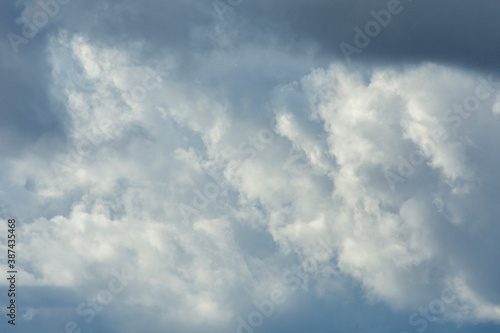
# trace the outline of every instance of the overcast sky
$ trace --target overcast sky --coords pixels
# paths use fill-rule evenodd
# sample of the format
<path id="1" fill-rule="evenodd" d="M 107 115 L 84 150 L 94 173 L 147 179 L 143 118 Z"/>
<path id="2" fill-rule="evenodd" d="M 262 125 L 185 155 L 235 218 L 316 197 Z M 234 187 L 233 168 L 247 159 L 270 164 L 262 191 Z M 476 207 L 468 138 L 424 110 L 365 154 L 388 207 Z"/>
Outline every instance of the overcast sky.
<path id="1" fill-rule="evenodd" d="M 118 332 L 271 333 L 292 332 L 497 333 L 500 328 L 500 153 L 500 70 L 498 66 L 500 19 L 499 1 L 435 0 L 219 0 L 14 0 L 0 2 L 0 210 L 3 226 L 0 230 L 1 271 L 7 274 L 7 219 L 17 219 L 16 327 L 7 323 L 9 280 L 0 279 L 1 332 Z"/>

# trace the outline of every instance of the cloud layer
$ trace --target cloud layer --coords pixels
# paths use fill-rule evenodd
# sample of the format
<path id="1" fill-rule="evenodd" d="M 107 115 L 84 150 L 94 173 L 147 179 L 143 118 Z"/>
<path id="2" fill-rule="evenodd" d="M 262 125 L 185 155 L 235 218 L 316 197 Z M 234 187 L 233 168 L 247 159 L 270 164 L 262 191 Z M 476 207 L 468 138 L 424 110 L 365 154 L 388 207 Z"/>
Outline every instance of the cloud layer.
<path id="1" fill-rule="evenodd" d="M 369 13 L 387 8 L 388 2 L 321 1 L 313 5 L 300 1 L 234 1 L 219 7 L 194 1 L 151 1 L 57 2 L 52 15 L 36 1 L 22 1 L 4 5 L 2 29 L 27 39 L 15 49 L 7 36 L 1 42 L 1 141 L 0 212 L 4 219 L 15 217 L 19 222 L 18 232 L 20 291 L 19 323 L 26 332 L 40 327 L 49 331 L 77 330 L 102 332 L 171 331 L 185 332 L 310 330 L 380 331 L 495 332 L 500 324 L 498 217 L 499 160 L 496 148 L 500 107 L 500 77 L 492 65 L 496 47 L 486 35 L 497 23 L 490 15 L 497 3 L 487 2 L 473 6 L 455 2 L 455 20 L 440 21 L 447 1 L 435 5 L 429 15 L 430 1 L 399 3 L 404 9 L 350 62 L 346 62 L 339 45 L 354 42 L 355 26 L 363 27 L 375 17 Z M 48 19 L 34 36 L 27 38 L 25 17 L 35 24 L 43 11 Z M 483 24 L 465 33 L 462 17 Z M 484 45 L 480 62 L 470 49 Z M 6 233 L 0 234 L 2 252 L 7 252 Z M 451 53 L 463 55 L 457 62 L 446 61 Z M 459 26 L 460 44 L 449 31 Z M 1 260 L 0 267 L 7 270 L 7 260 Z M 1 282 L 2 295 L 8 284 Z"/>

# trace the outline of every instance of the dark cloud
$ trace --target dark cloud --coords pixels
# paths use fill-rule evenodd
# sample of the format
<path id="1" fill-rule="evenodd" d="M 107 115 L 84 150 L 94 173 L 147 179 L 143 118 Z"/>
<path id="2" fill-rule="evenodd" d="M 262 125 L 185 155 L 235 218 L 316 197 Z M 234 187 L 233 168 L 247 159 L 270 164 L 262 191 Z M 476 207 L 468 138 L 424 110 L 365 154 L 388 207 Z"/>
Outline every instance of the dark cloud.
<path id="1" fill-rule="evenodd" d="M 0 5 L 3 18 L 1 22 L 2 39 L 2 59 L 0 63 L 0 101 L 1 105 L 0 120 L 0 133 L 1 139 L 0 154 L 5 157 L 21 154 L 27 146 L 32 145 L 43 137 L 43 141 L 51 141 L 55 138 L 64 138 L 66 117 L 64 107 L 50 98 L 49 92 L 51 88 L 50 75 L 51 67 L 45 55 L 44 50 L 47 36 L 41 33 L 27 43 L 20 45 L 19 52 L 15 52 L 7 38 L 7 33 L 15 33 L 21 35 L 20 25 L 16 24 L 15 19 L 19 13 L 19 9 L 15 8 L 11 3 L 5 2 Z"/>
<path id="2" fill-rule="evenodd" d="M 496 70 L 497 56 L 500 50 L 500 43 L 495 36 L 500 27 L 497 13 L 500 5 L 494 0 L 477 2 L 443 0 L 439 1 L 425 0 L 400 0 L 401 13 L 392 15 L 389 25 L 382 28 L 379 34 L 371 39 L 369 45 L 361 49 L 361 54 L 352 54 L 352 59 L 360 62 L 401 63 L 416 63 L 430 61 L 461 65 L 477 68 L 487 71 Z M 245 20 L 248 36 L 256 31 L 261 32 L 260 37 L 265 33 L 274 34 L 280 43 L 293 45 L 294 50 L 300 50 L 314 42 L 326 57 L 334 57 L 342 61 L 345 59 L 339 46 L 343 41 L 354 46 L 355 26 L 364 31 L 367 23 L 376 19 L 369 12 L 387 10 L 389 1 L 384 0 L 368 1 L 349 1 L 345 0 L 333 1 L 323 0 L 314 2 L 277 0 L 272 2 L 264 1 L 246 1 L 236 9 L 238 19 Z"/>

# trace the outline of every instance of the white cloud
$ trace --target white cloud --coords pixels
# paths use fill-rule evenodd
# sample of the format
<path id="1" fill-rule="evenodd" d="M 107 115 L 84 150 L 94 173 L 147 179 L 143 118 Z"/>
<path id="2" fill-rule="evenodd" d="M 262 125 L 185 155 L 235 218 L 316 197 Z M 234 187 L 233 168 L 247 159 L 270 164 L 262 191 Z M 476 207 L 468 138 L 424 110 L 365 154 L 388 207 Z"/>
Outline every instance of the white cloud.
<path id="1" fill-rule="evenodd" d="M 473 226 L 483 217 L 450 208 L 457 199 L 471 209 L 481 203 L 474 193 L 481 190 L 480 178 L 492 172 L 495 165 L 472 160 L 471 155 L 486 142 L 476 134 L 484 131 L 479 121 L 496 122 L 491 111 L 492 99 L 483 100 L 476 111 L 472 111 L 467 119 L 462 119 L 455 135 L 451 127 L 454 123 L 442 115 L 456 103 L 462 103 L 464 97 L 473 95 L 479 83 L 475 75 L 452 68 L 434 65 L 423 65 L 402 71 L 383 69 L 376 70 L 367 83 L 359 74 L 349 72 L 341 66 L 335 64 L 327 70 L 315 70 L 301 80 L 300 89 L 293 82 L 297 94 L 309 99 L 311 119 L 319 119 L 327 136 L 328 152 L 323 152 L 324 156 L 334 156 L 336 164 L 321 163 L 324 175 L 330 177 L 334 189 L 331 197 L 313 201 L 309 199 L 316 188 L 286 186 L 294 193 L 309 193 L 299 200 L 291 202 L 294 207 L 309 205 L 318 207 L 317 216 L 328 216 L 324 223 L 328 227 L 315 231 L 317 237 L 324 237 L 325 233 L 339 245 L 338 262 L 340 269 L 361 281 L 369 298 L 386 301 L 394 307 L 415 306 L 432 297 L 437 287 L 447 279 L 454 279 L 456 270 L 465 269 L 456 263 L 456 246 L 469 246 L 452 239 L 453 246 L 445 249 L 440 245 L 443 230 L 450 229 L 471 241 L 480 235 L 470 235 L 456 223 Z M 495 303 L 478 289 L 471 288 L 461 296 L 465 305 L 457 311 L 464 311 L 473 304 L 480 309 L 471 318 L 499 321 Z M 300 129 L 292 123 L 293 116 L 288 114 L 280 117 L 278 128 L 293 144 L 304 148 L 308 154 L 320 156 L 315 145 L 310 144 L 306 150 L 304 142 L 315 140 L 312 134 L 305 140 Z M 297 252 L 305 245 L 288 231 L 298 227 L 303 235 L 314 232 L 311 225 L 318 217 L 306 221 L 294 220 L 285 228 L 272 231 L 277 239 L 280 234 L 296 245 Z M 401 179 L 392 191 L 386 180 L 386 171 L 391 171 Z M 433 131 L 438 127 L 448 135 L 443 143 L 433 137 Z M 492 218 L 483 230 L 499 234 Z M 432 199 L 437 197 L 447 210 L 439 211 Z M 401 159 L 410 160 L 409 170 L 403 169 Z M 284 98 L 283 107 L 293 107 Z M 319 164 L 312 158 L 308 158 L 310 165 Z M 493 257 L 486 256 L 488 262 L 494 263 Z M 496 137 L 496 130 L 492 130 L 489 136 Z M 279 210 L 279 206 L 271 204 L 273 210 Z M 485 303 L 478 303 L 480 297 Z"/>
<path id="2" fill-rule="evenodd" d="M 31 178 L 33 215 L 39 215 L 22 228 L 24 253 L 26 284 L 78 288 L 95 280 L 109 269 L 127 261 L 141 273 L 136 282 L 143 287 L 130 291 L 129 302 L 149 307 L 159 307 L 167 313 L 166 321 L 202 327 L 206 323 L 226 322 L 247 304 L 237 296 L 244 289 L 257 299 L 267 298 L 274 278 L 257 274 L 256 266 L 280 276 L 278 260 L 294 253 L 304 262 L 321 239 L 334 250 L 329 256 L 328 274 L 317 272 L 307 279 L 317 279 L 321 288 L 337 288 L 341 283 L 327 281 L 350 276 L 361 283 L 370 301 L 383 301 L 397 308 L 411 308 L 437 297 L 445 281 L 465 276 L 459 296 L 463 303 L 450 318 L 499 321 L 498 298 L 477 287 L 483 278 L 474 272 L 473 258 L 460 258 L 456 248 L 476 246 L 484 233 L 495 236 L 499 231 L 495 226 L 496 212 L 488 205 L 479 206 L 477 194 L 483 190 L 481 180 L 488 176 L 496 185 L 495 158 L 472 159 L 477 148 L 490 147 L 478 131 L 497 137 L 494 99 L 484 101 L 454 132 L 444 113 L 456 102 L 473 93 L 478 83 L 474 74 L 447 67 L 426 64 L 402 71 L 379 69 L 368 80 L 338 65 L 313 71 L 298 82 L 277 86 L 270 104 L 276 108 L 276 128 L 272 128 L 264 110 L 240 118 L 231 100 L 202 85 L 189 85 L 171 76 L 162 76 L 156 89 L 146 90 L 147 95 L 139 100 L 133 96 L 133 88 L 144 86 L 144 78 L 157 64 L 135 65 L 134 58 L 121 50 L 99 46 L 86 38 L 62 34 L 51 41 L 51 53 L 53 98 L 63 103 L 68 113 L 67 142 L 45 156 L 47 144 L 42 142 L 11 164 L 9 185 L 23 187 Z M 180 204 L 192 206 L 195 196 L 213 181 L 217 183 L 218 193 L 187 222 L 179 209 Z M 244 245 L 237 237 L 252 239 L 248 230 L 272 236 L 270 243 Z M 54 174 L 52 159 L 63 160 L 77 152 L 76 162 Z M 401 176 L 401 162 L 418 157 L 424 159 Z M 447 140 L 436 145 L 433 132 L 438 128 L 448 135 Z M 168 57 L 159 67 L 175 70 L 179 64 Z M 399 177 L 393 189 L 387 182 L 387 171 Z M 494 257 L 486 255 L 484 262 L 494 265 Z M 482 219 L 480 228 L 472 234 L 478 219 Z M 216 182 L 207 173 L 214 172 L 220 179 Z M 481 215 L 478 208 L 489 210 L 491 214 Z M 492 124 L 488 129 L 481 129 L 484 122 Z M 81 145 L 89 140 L 90 148 Z"/>

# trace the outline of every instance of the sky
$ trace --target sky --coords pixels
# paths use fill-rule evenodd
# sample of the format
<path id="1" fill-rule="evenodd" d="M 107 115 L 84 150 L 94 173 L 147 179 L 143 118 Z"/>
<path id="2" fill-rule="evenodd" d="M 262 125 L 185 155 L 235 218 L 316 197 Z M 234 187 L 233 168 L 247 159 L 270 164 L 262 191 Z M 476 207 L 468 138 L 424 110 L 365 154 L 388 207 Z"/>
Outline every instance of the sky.
<path id="1" fill-rule="evenodd" d="M 500 328 L 500 206 L 500 153 L 500 90 L 498 1 L 434 0 L 205 0 L 13 0 L 0 2 L 0 264 L 0 306 L 2 332 L 93 333 L 177 332 L 210 333 L 324 332 L 385 333 L 497 333 Z"/>

